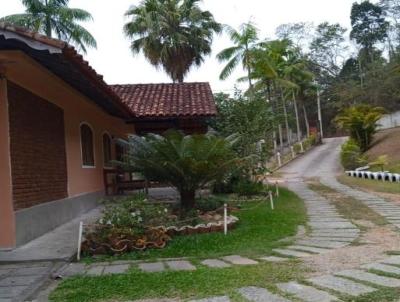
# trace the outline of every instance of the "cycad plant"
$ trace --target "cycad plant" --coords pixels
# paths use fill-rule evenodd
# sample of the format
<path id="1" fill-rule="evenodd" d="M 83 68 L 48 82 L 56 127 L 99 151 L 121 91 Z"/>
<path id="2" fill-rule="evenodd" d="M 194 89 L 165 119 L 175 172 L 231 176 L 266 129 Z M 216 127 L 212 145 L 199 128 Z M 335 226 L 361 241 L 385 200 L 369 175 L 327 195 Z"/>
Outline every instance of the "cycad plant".
<path id="1" fill-rule="evenodd" d="M 195 204 L 195 194 L 197 190 L 214 181 L 219 180 L 239 165 L 240 161 L 231 149 L 237 138 L 235 134 L 226 138 L 220 138 L 210 134 L 185 135 L 179 131 L 171 130 L 162 135 L 149 134 L 145 137 L 132 136 L 127 144 L 128 152 L 125 165 L 132 171 L 141 173 L 148 180 L 166 183 L 174 187 L 179 191 L 181 199 L 181 205 L 183 209 L 188 210 L 193 208 Z"/>
<path id="2" fill-rule="evenodd" d="M 378 123 L 385 111 L 382 107 L 374 107 L 367 105 L 362 104 L 350 107 L 343 110 L 335 119 L 336 124 L 338 128 L 343 129 L 349 131 L 350 136 L 357 142 L 363 152 L 367 150 L 371 143 L 373 136 L 377 132 Z"/>
<path id="3" fill-rule="evenodd" d="M 95 40 L 91 34 L 82 26 L 78 23 L 92 20 L 91 14 L 86 11 L 81 9 L 68 7 L 69 0 L 21 0 L 26 9 L 25 13 L 9 15 L 0 19 L 0 21 L 4 21 L 15 25 L 24 27 L 33 31 L 41 33 L 49 37 L 53 37 L 54 35 L 59 39 L 75 45 L 84 52 L 86 52 L 88 47 L 96 47 L 97 45 Z"/>

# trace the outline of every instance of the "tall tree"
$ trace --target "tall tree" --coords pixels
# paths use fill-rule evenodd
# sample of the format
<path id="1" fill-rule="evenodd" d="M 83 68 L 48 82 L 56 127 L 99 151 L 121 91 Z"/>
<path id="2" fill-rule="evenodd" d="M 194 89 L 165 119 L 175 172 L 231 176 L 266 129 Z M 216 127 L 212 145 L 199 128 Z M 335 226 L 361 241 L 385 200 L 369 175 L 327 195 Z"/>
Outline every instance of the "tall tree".
<path id="1" fill-rule="evenodd" d="M 279 39 L 284 40 L 290 40 L 296 47 L 303 48 L 307 48 L 312 37 L 313 32 L 314 28 L 313 24 L 308 22 L 299 22 L 297 23 L 291 23 L 283 24 L 277 27 L 276 31 L 276 35 Z"/>
<path id="2" fill-rule="evenodd" d="M 213 15 L 208 11 L 203 11 L 199 6 L 200 0 L 144 0 L 137 6 L 133 6 L 125 13 L 132 20 L 125 24 L 124 29 L 126 36 L 132 39 L 131 48 L 134 54 L 142 52 L 152 65 L 156 67 L 162 67 L 174 82 L 183 82 L 184 78 L 190 70 L 193 65 L 200 66 L 204 60 L 204 56 L 211 53 L 211 46 L 214 33 L 220 33 L 222 26 L 214 20 Z"/>
<path id="3" fill-rule="evenodd" d="M 224 80 L 230 76 L 233 71 L 238 65 L 240 63 L 242 63 L 243 68 L 247 70 L 247 74 L 250 88 L 252 86 L 251 75 L 251 64 L 252 54 L 255 45 L 258 40 L 257 29 L 253 23 L 249 22 L 241 25 L 238 31 L 229 26 L 224 26 L 230 38 L 234 45 L 223 50 L 217 54 L 217 58 L 220 62 L 224 62 L 228 61 L 227 65 L 225 66 L 220 75 L 220 79 Z"/>
<path id="4" fill-rule="evenodd" d="M 376 43 L 383 41 L 387 37 L 388 23 L 385 19 L 382 9 L 379 5 L 376 5 L 368 1 L 364 1 L 360 3 L 353 3 L 351 11 L 351 20 L 352 30 L 350 34 L 350 38 L 354 40 L 359 44 L 363 46 L 368 51 L 372 50 Z"/>
<path id="5" fill-rule="evenodd" d="M 97 47 L 96 41 L 93 37 L 79 22 L 89 21 L 93 20 L 91 14 L 86 11 L 81 9 L 68 7 L 69 0 L 21 0 L 26 9 L 25 13 L 6 16 L 0 19 L 2 21 L 8 22 L 15 25 L 24 27 L 36 32 L 42 33 L 49 37 L 55 36 L 60 39 L 75 45 L 84 52 L 86 52 L 88 47 Z"/>
<path id="6" fill-rule="evenodd" d="M 321 68 L 323 72 L 327 72 L 331 76 L 337 76 L 340 70 L 341 63 L 344 59 L 345 51 L 349 48 L 344 44 L 345 40 L 344 36 L 346 29 L 339 24 L 331 24 L 327 22 L 323 22 L 317 26 L 314 37 L 310 46 L 310 54 L 313 62 L 317 63 L 319 68 Z"/>

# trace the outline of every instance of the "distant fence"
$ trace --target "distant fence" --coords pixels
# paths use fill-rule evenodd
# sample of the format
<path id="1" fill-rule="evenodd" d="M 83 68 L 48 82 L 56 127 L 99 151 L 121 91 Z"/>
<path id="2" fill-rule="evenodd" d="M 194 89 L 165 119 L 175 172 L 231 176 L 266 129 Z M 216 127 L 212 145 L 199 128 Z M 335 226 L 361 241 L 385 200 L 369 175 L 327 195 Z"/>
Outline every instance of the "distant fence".
<path id="1" fill-rule="evenodd" d="M 389 114 L 383 116 L 378 122 L 381 125 L 377 128 L 381 130 L 388 129 L 400 126 L 400 111 L 399 111 Z"/>

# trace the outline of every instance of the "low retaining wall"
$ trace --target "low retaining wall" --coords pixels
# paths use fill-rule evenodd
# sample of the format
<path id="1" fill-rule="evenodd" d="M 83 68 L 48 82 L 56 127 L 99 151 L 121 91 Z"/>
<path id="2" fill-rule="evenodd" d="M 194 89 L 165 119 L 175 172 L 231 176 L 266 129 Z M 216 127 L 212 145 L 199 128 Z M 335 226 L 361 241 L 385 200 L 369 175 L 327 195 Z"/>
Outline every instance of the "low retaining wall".
<path id="1" fill-rule="evenodd" d="M 381 172 L 361 171 L 345 171 L 348 176 L 360 178 L 365 179 L 378 180 L 382 181 L 395 182 L 400 182 L 400 174 L 398 173 Z"/>
<path id="2" fill-rule="evenodd" d="M 58 200 L 42 204 L 18 211 L 15 213 L 16 221 L 16 239 L 17 247 L 22 245 L 32 240 L 81 215 L 96 207 L 98 205 L 98 201 L 104 196 L 104 191 L 80 195 L 75 197 Z"/>

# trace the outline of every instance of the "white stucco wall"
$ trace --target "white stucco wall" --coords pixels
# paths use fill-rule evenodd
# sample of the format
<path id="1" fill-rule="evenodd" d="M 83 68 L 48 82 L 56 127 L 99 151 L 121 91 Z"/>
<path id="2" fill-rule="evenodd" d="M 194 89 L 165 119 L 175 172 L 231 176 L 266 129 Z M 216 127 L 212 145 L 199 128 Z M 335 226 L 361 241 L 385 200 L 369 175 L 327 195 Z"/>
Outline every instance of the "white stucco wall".
<path id="1" fill-rule="evenodd" d="M 381 129 L 387 129 L 395 127 L 400 126 L 400 111 L 398 111 L 391 114 L 386 115 L 379 120 L 380 127 L 378 128 Z"/>

